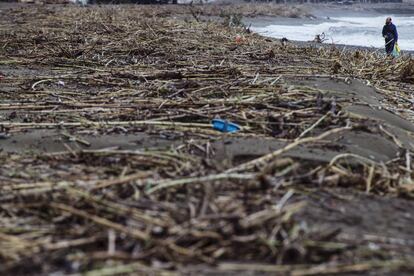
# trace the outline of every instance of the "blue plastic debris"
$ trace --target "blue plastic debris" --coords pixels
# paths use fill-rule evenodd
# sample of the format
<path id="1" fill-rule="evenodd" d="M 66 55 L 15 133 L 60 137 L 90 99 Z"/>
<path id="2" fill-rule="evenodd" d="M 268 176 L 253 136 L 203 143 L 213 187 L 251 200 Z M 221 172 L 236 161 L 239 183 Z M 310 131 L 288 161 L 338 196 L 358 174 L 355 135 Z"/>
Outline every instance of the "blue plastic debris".
<path id="1" fill-rule="evenodd" d="M 212 122 L 213 128 L 219 131 L 229 133 L 233 133 L 238 131 L 242 128 L 238 125 L 234 123 L 230 122 L 226 120 L 217 119 L 213 119 Z"/>

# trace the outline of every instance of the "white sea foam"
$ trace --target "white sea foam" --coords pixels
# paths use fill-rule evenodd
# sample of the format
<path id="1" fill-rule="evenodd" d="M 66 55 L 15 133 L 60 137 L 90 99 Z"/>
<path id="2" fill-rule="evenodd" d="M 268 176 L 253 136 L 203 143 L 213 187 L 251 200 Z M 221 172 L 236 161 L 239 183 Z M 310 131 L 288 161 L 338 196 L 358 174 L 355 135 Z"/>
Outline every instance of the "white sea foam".
<path id="1" fill-rule="evenodd" d="M 317 24 L 287 25 L 271 25 L 264 27 L 253 27 L 252 30 L 263 35 L 278 38 L 285 37 L 292 40 L 305 41 L 313 40 L 316 34 L 325 33 L 328 41 L 338 44 L 354 45 L 372 47 L 384 47 L 384 41 L 381 32 L 386 16 L 379 16 L 377 17 L 335 17 L 326 22 Z M 393 16 L 393 22 L 397 27 L 399 35 L 399 46 L 404 50 L 414 50 L 414 16 L 409 17 L 399 16 Z"/>

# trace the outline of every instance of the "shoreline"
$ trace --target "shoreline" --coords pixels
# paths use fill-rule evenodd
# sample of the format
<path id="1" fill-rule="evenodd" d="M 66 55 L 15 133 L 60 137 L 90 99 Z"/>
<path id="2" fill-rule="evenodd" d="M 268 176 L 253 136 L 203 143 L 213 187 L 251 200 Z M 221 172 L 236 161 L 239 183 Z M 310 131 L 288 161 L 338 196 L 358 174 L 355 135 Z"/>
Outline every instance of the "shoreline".
<path id="1" fill-rule="evenodd" d="M 367 51 L 373 53 L 377 52 L 379 54 L 383 53 L 382 54 L 386 57 L 385 48 L 373 47 L 362 46 L 356 45 L 338 44 L 332 43 L 318 43 L 311 41 L 304 41 L 290 40 L 290 42 L 301 47 L 327 48 L 337 48 L 341 50 L 354 52 L 357 51 Z M 414 53 L 414 50 L 401 50 L 401 56 L 410 55 Z M 268 37 L 274 39 L 279 40 L 281 39 L 276 38 Z M 262 36 L 262 35 L 257 33 L 257 34 Z"/>
<path id="2" fill-rule="evenodd" d="M 335 47 L 341 49 L 339 50 L 352 51 L 361 51 L 376 52 L 381 53 L 385 56 L 386 56 L 385 49 L 385 47 L 382 48 L 378 47 L 372 47 L 356 45 L 341 44 L 331 43 L 323 42 L 325 43 L 319 43 L 311 41 L 289 40 L 288 39 L 288 43 L 291 43 L 300 47 L 326 48 L 331 48 Z M 401 56 L 410 55 L 414 54 L 414 50 L 403 50 L 402 48 L 401 52 Z M 277 41 L 281 41 L 281 38 L 277 38 L 269 36 L 266 36 L 256 32 L 252 32 L 254 33 L 265 38 L 273 39 Z"/>

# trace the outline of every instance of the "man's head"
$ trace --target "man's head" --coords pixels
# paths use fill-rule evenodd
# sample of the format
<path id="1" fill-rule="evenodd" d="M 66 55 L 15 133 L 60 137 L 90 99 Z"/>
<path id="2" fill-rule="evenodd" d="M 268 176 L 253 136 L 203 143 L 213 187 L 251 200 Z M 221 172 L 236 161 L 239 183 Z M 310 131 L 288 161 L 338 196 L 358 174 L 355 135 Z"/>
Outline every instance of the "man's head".
<path id="1" fill-rule="evenodd" d="M 392 18 L 391 17 L 387 17 L 386 20 L 385 24 L 386 23 L 387 24 L 391 24 L 392 20 Z"/>

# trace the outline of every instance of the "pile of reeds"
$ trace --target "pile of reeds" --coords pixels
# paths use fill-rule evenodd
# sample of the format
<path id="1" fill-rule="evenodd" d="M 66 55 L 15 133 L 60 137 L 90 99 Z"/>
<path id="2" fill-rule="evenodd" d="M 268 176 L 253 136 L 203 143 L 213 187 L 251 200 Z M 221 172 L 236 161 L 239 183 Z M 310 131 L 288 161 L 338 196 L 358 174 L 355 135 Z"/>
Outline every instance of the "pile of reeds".
<path id="1" fill-rule="evenodd" d="M 414 61 L 411 59 L 410 59 L 403 64 L 400 70 L 400 78 L 402 82 L 410 83 L 414 83 Z"/>

